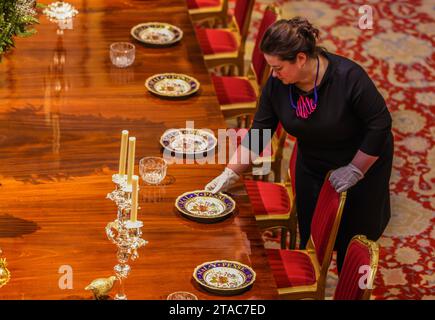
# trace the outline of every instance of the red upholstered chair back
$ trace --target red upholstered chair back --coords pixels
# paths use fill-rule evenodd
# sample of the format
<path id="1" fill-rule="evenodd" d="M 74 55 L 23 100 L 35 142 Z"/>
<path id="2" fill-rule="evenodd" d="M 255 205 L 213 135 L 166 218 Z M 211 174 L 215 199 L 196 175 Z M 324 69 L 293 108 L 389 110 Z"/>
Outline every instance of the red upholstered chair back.
<path id="1" fill-rule="evenodd" d="M 318 262 L 322 270 L 326 271 L 329 266 L 336 237 L 347 192 L 337 193 L 329 181 L 329 173 L 327 174 L 318 198 L 311 225 L 311 242 L 315 250 Z"/>
<path id="2" fill-rule="evenodd" d="M 255 0 L 236 0 L 234 11 L 234 14 L 239 30 L 242 31 L 246 21 L 251 19 L 249 17 L 252 13 L 252 9 L 255 2 Z"/>
<path id="3" fill-rule="evenodd" d="M 334 300 L 365 300 L 370 298 L 371 290 L 377 269 L 379 254 L 379 247 L 375 242 L 368 240 L 365 236 L 359 235 L 353 238 L 348 246 L 345 258 L 337 286 L 334 296 Z"/>
<path id="4" fill-rule="evenodd" d="M 234 10 L 234 15 L 242 40 L 243 45 L 245 41 L 247 36 L 252 13 L 255 0 L 236 0 L 236 2 Z"/>
<path id="5" fill-rule="evenodd" d="M 270 5 L 266 8 L 263 17 L 256 39 L 252 57 L 252 63 L 253 67 L 256 77 L 258 85 L 261 86 L 265 75 L 264 74 L 267 64 L 263 54 L 260 49 L 261 41 L 265 32 L 269 26 L 279 19 L 280 11 L 276 6 Z"/>

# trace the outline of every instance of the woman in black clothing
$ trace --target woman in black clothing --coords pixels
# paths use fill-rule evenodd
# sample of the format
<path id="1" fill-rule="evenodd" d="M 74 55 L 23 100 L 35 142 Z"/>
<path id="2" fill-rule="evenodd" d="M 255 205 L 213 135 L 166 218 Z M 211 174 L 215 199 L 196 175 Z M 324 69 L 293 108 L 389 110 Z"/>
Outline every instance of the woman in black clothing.
<path id="1" fill-rule="evenodd" d="M 348 191 L 347 198 L 336 242 L 338 270 L 341 268 L 348 243 L 354 235 L 362 234 L 373 240 L 377 240 L 383 232 L 390 218 L 389 182 L 392 167 L 393 149 L 393 137 L 391 131 L 391 117 L 384 100 L 367 74 L 358 64 L 346 58 L 330 53 L 316 46 L 319 31 L 312 26 L 306 19 L 294 18 L 290 20 L 281 20 L 272 25 L 266 32 L 262 40 L 261 49 L 272 70 L 272 75 L 263 89 L 258 110 L 255 116 L 251 129 L 270 130 L 274 132 L 279 122 L 287 132 L 297 138 L 298 152 L 296 167 L 296 204 L 302 248 L 307 244 L 310 234 L 310 226 L 317 199 L 327 171 L 333 170 L 329 180 L 337 192 Z M 206 189 L 216 192 L 227 190 L 250 165 L 239 164 L 228 164 L 223 173 L 207 185 Z M 253 149 L 246 138 L 241 146 Z M 262 141 L 260 133 L 260 146 L 264 146 L 268 141 Z"/>

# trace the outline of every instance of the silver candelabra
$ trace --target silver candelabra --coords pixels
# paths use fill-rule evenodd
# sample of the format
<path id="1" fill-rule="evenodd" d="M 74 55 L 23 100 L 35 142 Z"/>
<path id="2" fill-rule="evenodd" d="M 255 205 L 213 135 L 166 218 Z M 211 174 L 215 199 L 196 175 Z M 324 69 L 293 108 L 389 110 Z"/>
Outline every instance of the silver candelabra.
<path id="1" fill-rule="evenodd" d="M 143 225 L 142 221 L 130 221 L 131 201 L 131 196 L 132 192 L 131 185 L 127 185 L 126 176 L 121 176 L 117 174 L 112 176 L 112 180 L 116 186 L 115 190 L 108 194 L 107 198 L 115 202 L 117 206 L 117 219 L 107 224 L 106 229 L 106 235 L 111 242 L 117 245 L 117 257 L 118 263 L 114 268 L 116 276 L 119 281 L 119 288 L 115 298 L 117 300 L 126 300 L 125 287 L 125 282 L 132 268 L 127 264 L 130 259 L 133 261 L 139 257 L 138 248 L 145 246 L 148 242 L 141 238 Z"/>

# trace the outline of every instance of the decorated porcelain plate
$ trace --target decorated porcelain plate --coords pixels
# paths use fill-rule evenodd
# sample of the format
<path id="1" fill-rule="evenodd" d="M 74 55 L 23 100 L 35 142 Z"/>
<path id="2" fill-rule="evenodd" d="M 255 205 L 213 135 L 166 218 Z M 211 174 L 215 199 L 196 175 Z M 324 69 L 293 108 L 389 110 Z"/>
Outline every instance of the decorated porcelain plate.
<path id="1" fill-rule="evenodd" d="M 181 40 L 183 34 L 182 30 L 177 27 L 170 24 L 157 22 L 151 22 L 149 23 L 145 23 L 139 24 L 135 26 L 131 29 L 131 35 L 137 40 L 144 43 L 149 45 L 160 46 L 164 46 L 172 44 L 177 42 Z"/>
<path id="2" fill-rule="evenodd" d="M 248 266 L 236 261 L 218 260 L 217 261 L 207 262 L 196 267 L 193 274 L 194 279 L 205 289 L 211 292 L 224 295 L 238 294 L 250 288 L 253 284 L 256 278 L 256 274 L 253 269 Z"/>
<path id="3" fill-rule="evenodd" d="M 187 75 L 174 73 L 166 73 L 162 74 L 157 74 L 150 77 L 146 80 L 145 85 L 148 90 L 157 95 L 167 97 L 184 97 L 189 96 L 193 94 L 199 90 L 200 84 L 196 79 Z"/>
<path id="4" fill-rule="evenodd" d="M 215 136 L 210 132 L 204 130 L 188 128 L 183 128 L 179 129 L 172 129 L 166 130 L 160 139 L 160 142 L 163 147 L 169 151 L 179 154 L 202 154 L 214 149 L 217 144 L 217 140 Z"/>
<path id="5" fill-rule="evenodd" d="M 219 221 L 224 219 L 235 210 L 235 202 L 232 198 L 225 194 L 221 193 L 214 194 L 210 192 L 201 190 L 196 190 L 198 191 L 187 192 L 178 197 L 175 204 L 177 209 L 188 218 L 196 221 L 208 223 Z"/>

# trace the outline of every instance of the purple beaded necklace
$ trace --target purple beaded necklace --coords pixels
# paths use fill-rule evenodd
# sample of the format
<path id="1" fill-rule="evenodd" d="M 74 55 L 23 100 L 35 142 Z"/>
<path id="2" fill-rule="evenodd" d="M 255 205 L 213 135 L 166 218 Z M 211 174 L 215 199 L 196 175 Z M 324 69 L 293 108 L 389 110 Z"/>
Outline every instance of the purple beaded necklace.
<path id="1" fill-rule="evenodd" d="M 309 96 L 304 96 L 300 95 L 296 105 L 294 104 L 292 96 L 292 86 L 291 83 L 289 87 L 290 95 L 290 99 L 291 107 L 296 110 L 296 116 L 302 118 L 307 119 L 311 113 L 313 113 L 317 107 L 318 98 L 317 91 L 317 83 L 319 72 L 319 59 L 317 56 L 317 68 L 315 81 L 314 86 L 314 102 L 313 99 L 308 97 Z"/>

